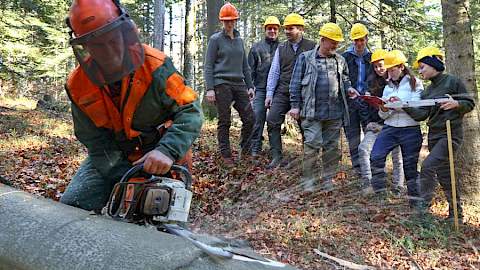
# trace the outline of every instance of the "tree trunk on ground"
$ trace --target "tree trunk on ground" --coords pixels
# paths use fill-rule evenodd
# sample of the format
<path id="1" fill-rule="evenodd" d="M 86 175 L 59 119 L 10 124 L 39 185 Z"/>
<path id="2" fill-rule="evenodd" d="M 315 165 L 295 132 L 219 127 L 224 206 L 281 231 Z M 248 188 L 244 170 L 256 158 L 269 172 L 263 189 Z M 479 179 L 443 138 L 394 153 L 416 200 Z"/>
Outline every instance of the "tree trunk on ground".
<path id="1" fill-rule="evenodd" d="M 183 74 L 188 85 L 192 85 L 193 81 L 193 55 L 195 54 L 194 50 L 195 44 L 194 44 L 195 22 L 195 10 L 192 10 L 191 0 L 185 0 L 185 27 L 184 50 L 184 59 Z"/>
<path id="2" fill-rule="evenodd" d="M 442 8 L 444 45 L 446 53 L 446 63 L 448 72 L 461 78 L 470 92 L 475 97 L 476 105 L 475 110 L 466 115 L 464 119 L 464 126 L 465 136 L 463 146 L 459 152 L 455 162 L 456 170 L 459 175 L 461 185 L 465 198 L 478 201 L 480 197 L 480 154 L 479 117 L 480 113 L 478 99 L 477 87 L 476 89 L 473 41 L 471 22 L 468 13 L 469 4 L 468 0 L 441 0 Z"/>
<path id="3" fill-rule="evenodd" d="M 162 51 L 164 50 L 164 29 L 165 7 L 165 0 L 155 0 L 154 15 L 154 47 Z"/>

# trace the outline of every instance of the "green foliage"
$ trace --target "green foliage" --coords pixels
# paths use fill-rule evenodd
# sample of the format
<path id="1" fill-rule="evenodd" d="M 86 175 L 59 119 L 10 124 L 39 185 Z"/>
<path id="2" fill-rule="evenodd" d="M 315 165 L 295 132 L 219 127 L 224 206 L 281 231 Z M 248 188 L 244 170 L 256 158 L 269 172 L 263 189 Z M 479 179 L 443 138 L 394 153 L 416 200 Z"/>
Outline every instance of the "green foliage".
<path id="1" fill-rule="evenodd" d="M 359 20 L 368 26 L 370 33 L 369 38 L 371 48 L 383 47 L 389 49 L 397 48 L 403 50 L 412 61 L 419 48 L 429 45 L 441 46 L 442 42 L 442 35 L 441 6 L 439 1 L 424 1 L 406 0 L 398 1 L 354 0 L 334 1 L 336 13 L 335 15 L 336 21 L 344 31 L 345 41 L 340 46 L 340 52 L 350 45 L 349 33 L 351 25 Z M 247 47 L 260 38 L 263 34 L 262 22 L 267 16 L 276 15 L 282 23 L 284 18 L 289 12 L 296 12 L 304 16 L 306 23 L 305 36 L 311 39 L 318 40 L 320 27 L 330 20 L 330 1 L 319 1 L 313 0 L 291 1 L 286 0 L 280 1 L 247 1 L 237 0 L 232 2 L 240 10 L 240 19 L 237 25 L 241 33 L 246 33 L 244 37 Z M 282 32 L 279 39 L 285 39 Z"/>
<path id="2" fill-rule="evenodd" d="M 66 77 L 68 71 L 71 67 L 71 55 L 68 45 L 68 37 L 66 28 L 63 22 L 66 16 L 67 4 L 64 0 L 49 1 L 45 0 L 32 0 L 30 1 L 5 1 L 0 4 L 0 34 L 2 38 L 0 42 L 0 55 L 1 59 L 0 72 L 0 78 L 9 82 L 13 87 L 12 94 L 26 94 L 25 84 L 29 81 L 40 81 L 44 83 Z"/>
<path id="3" fill-rule="evenodd" d="M 73 68 L 75 61 L 68 44 L 68 31 L 64 23 L 71 0 L 0 0 L 0 78 L 10 85 L 9 89 L 17 93 L 19 89 L 24 92 L 28 85 L 33 82 L 37 85 L 43 85 L 45 89 L 58 88 L 62 85 L 69 71 Z M 419 48 L 429 45 L 443 46 L 443 39 L 440 0 L 427 1 L 405 0 L 398 1 L 382 0 L 347 0 L 345 1 L 333 1 L 336 21 L 344 31 L 345 41 L 340 46 L 339 51 L 344 51 L 350 44 L 349 35 L 350 25 L 359 20 L 365 23 L 370 30 L 369 45 L 371 49 L 381 47 L 389 49 L 396 48 L 403 50 L 411 62 Z M 296 12 L 304 16 L 306 22 L 305 36 L 318 41 L 318 31 L 321 26 L 330 20 L 330 1 L 306 0 L 266 0 L 258 1 L 232 0 L 231 2 L 240 10 L 240 18 L 237 27 L 245 41 L 247 50 L 255 42 L 263 37 L 263 22 L 267 16 L 276 15 L 282 23 L 286 15 L 292 12 Z M 151 44 L 153 35 L 153 14 L 154 0 L 121 0 L 122 4 L 126 6 L 141 32 L 142 41 Z M 195 38 L 199 47 L 195 56 L 195 88 L 201 91 L 203 83 L 202 65 L 207 43 L 206 34 L 206 1 L 195 1 L 196 23 L 196 31 Z M 474 39 L 477 73 L 480 73 L 480 20 L 474 20 L 480 16 L 480 0 L 471 0 L 469 14 L 471 19 Z M 174 0 L 166 0 L 167 12 L 170 6 L 180 7 L 184 1 Z M 183 25 L 174 25 L 172 31 L 177 35 L 183 31 Z M 280 32 L 280 39 L 285 41 L 285 35 Z M 165 30 L 168 35 L 170 29 Z"/>

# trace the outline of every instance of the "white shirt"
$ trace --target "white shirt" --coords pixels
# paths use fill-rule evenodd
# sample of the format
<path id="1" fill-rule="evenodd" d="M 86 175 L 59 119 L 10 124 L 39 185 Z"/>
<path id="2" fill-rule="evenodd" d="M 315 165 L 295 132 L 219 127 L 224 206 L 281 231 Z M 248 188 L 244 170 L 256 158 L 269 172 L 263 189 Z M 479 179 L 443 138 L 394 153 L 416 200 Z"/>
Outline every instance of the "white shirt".
<path id="1" fill-rule="evenodd" d="M 391 97 L 398 97 L 402 101 L 413 101 L 420 100 L 421 93 L 424 89 L 423 85 L 421 81 L 415 78 L 416 82 L 416 86 L 415 91 L 412 91 L 410 84 L 410 75 L 405 75 L 401 80 L 398 86 L 389 81 L 384 89 L 382 99 L 387 100 Z M 420 123 L 411 118 L 406 112 L 401 109 L 397 109 L 393 110 L 391 109 L 386 112 L 379 110 L 379 116 L 385 120 L 384 124 L 395 127 L 403 127 L 416 126 L 420 124 Z"/>

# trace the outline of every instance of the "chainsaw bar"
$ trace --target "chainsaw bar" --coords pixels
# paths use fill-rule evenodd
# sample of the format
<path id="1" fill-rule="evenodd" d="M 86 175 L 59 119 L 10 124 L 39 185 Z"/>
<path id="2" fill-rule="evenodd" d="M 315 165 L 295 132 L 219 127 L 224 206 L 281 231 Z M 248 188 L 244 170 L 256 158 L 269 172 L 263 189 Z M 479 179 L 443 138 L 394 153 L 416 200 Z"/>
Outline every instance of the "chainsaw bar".
<path id="1" fill-rule="evenodd" d="M 163 230 L 171 234 L 179 236 L 185 239 L 190 242 L 195 246 L 210 256 L 217 258 L 226 259 L 230 259 L 248 262 L 254 262 L 259 263 L 266 266 L 282 268 L 286 267 L 286 265 L 282 263 L 275 261 L 267 259 L 262 258 L 262 259 L 252 257 L 230 249 L 217 247 L 204 243 L 193 238 L 193 233 L 188 230 L 181 227 L 176 224 L 162 224 L 157 227 L 158 230 Z"/>
<path id="2" fill-rule="evenodd" d="M 427 99 L 412 101 L 403 101 L 385 102 L 384 107 L 392 109 L 410 108 L 415 107 L 419 107 L 434 106 L 434 105 L 452 100 L 451 98 L 440 98 L 436 99 Z"/>

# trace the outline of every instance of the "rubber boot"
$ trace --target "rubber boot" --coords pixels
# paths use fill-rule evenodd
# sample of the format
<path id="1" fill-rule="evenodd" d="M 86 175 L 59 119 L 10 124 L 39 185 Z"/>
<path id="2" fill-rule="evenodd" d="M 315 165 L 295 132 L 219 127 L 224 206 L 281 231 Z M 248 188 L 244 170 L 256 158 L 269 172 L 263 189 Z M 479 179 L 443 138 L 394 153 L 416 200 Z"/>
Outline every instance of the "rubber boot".
<path id="1" fill-rule="evenodd" d="M 313 192 L 317 183 L 316 175 L 318 154 L 318 150 L 310 147 L 304 144 L 303 158 L 302 163 L 302 170 L 301 185 L 305 191 L 309 192 Z"/>
<path id="2" fill-rule="evenodd" d="M 268 166 L 267 164 L 267 169 L 273 169 L 281 165 L 283 159 L 282 152 L 282 146 L 280 130 L 275 129 L 269 126 L 268 133 L 270 145 L 270 149 L 272 156 L 272 160 Z"/>
<path id="3" fill-rule="evenodd" d="M 277 153 L 278 154 L 273 154 L 273 156 L 272 161 L 268 164 L 266 168 L 269 169 L 273 169 L 278 167 L 282 163 L 283 157 L 282 155 Z"/>

